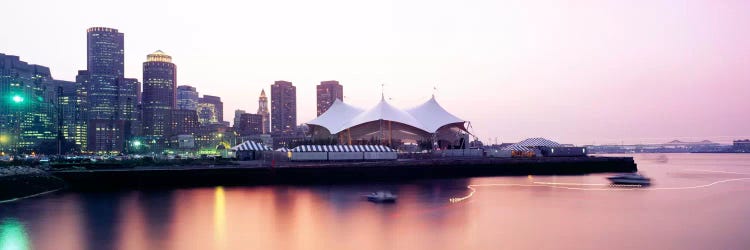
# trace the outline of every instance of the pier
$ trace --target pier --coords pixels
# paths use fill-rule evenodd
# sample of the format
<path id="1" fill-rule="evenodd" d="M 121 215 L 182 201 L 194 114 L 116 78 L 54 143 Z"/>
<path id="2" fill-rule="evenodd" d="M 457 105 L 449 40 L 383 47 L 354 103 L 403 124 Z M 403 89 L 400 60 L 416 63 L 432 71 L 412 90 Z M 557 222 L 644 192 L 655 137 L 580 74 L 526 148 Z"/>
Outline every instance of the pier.
<path id="1" fill-rule="evenodd" d="M 66 181 L 74 188 L 170 187 L 210 186 L 221 185 L 229 186 L 233 185 L 314 184 L 371 182 L 391 182 L 424 179 L 459 178 L 491 176 L 550 175 L 571 175 L 612 172 L 634 172 L 638 169 L 632 157 L 544 157 L 540 158 L 471 158 L 411 159 L 391 161 L 357 162 L 282 162 L 272 165 L 268 162 L 253 161 L 232 165 L 219 165 L 147 167 L 102 169 L 94 170 L 66 170 L 52 171 L 53 175 Z"/>

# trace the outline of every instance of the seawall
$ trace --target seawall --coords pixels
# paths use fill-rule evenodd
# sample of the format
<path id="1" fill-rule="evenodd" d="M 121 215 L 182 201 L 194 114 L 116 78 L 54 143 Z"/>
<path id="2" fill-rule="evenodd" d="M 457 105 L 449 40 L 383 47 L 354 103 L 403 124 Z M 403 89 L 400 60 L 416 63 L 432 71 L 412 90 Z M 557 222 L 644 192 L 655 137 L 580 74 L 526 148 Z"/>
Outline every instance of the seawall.
<path id="1" fill-rule="evenodd" d="M 0 203 L 41 194 L 52 191 L 61 189 L 67 186 L 66 185 L 65 181 L 41 170 L 28 167 L 5 167 L 0 169 Z"/>
<path id="2" fill-rule="evenodd" d="M 384 182 L 423 179 L 444 178 L 458 178 L 490 176 L 537 175 L 570 175 L 612 172 L 637 172 L 637 166 L 631 157 L 560 157 L 558 158 L 534 158 L 530 159 L 496 158 L 409 160 L 374 162 L 283 162 L 271 167 L 268 163 L 258 162 L 233 166 L 191 166 L 121 169 L 56 171 L 54 175 L 66 181 L 74 188 L 107 188 L 176 186 L 180 187 L 193 186 L 290 184 L 317 184 L 367 182 Z"/>

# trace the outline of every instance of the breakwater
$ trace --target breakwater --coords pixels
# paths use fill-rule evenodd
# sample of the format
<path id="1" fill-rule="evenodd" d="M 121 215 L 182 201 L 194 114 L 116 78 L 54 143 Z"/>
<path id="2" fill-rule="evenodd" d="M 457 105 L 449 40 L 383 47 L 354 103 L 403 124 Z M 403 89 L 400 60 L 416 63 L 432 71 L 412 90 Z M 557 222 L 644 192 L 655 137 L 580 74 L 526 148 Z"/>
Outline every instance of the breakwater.
<path id="1" fill-rule="evenodd" d="M 480 177 L 486 176 L 539 175 L 570 175 L 611 172 L 637 172 L 637 166 L 631 157 L 552 157 L 548 158 L 469 158 L 385 161 L 373 162 L 283 162 L 272 165 L 268 162 L 253 162 L 230 166 L 188 166 L 90 170 L 76 170 L 54 171 L 53 175 L 65 180 L 74 188 L 106 188 L 175 186 L 180 187 L 193 186 L 234 185 L 301 184 L 314 184 L 368 182 L 384 182 L 423 179 Z"/>

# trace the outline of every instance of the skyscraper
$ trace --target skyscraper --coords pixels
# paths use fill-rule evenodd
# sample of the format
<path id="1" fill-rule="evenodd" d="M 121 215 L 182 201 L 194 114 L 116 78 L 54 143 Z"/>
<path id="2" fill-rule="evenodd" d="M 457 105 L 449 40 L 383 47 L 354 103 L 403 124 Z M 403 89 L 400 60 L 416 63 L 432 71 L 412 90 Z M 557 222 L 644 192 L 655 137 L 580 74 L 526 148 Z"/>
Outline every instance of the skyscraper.
<path id="1" fill-rule="evenodd" d="M 0 54 L 0 152 L 10 152 L 17 151 L 30 152 L 40 143 L 47 140 L 55 140 L 57 136 L 57 124 L 56 95 L 53 81 L 48 67 L 21 62 L 18 56 Z"/>
<path id="2" fill-rule="evenodd" d="M 297 119 L 296 108 L 296 87 L 291 84 L 293 83 L 286 81 L 276 81 L 271 88 L 271 119 L 272 133 L 282 133 L 286 134 L 290 133 L 294 133 L 296 126 Z"/>
<path id="3" fill-rule="evenodd" d="M 325 112 L 334 103 L 336 99 L 343 101 L 343 86 L 337 81 L 322 81 L 321 84 L 317 85 L 317 116 L 319 116 Z"/>
<path id="4" fill-rule="evenodd" d="M 75 82 L 81 86 L 77 91 L 83 95 L 79 103 L 86 106 L 79 106 L 80 110 L 85 110 L 85 121 L 82 125 L 87 126 L 95 120 L 99 129 L 81 128 L 81 131 L 87 131 L 86 138 L 96 139 L 95 143 L 77 142 L 82 145 L 86 145 L 88 151 L 101 152 L 101 151 L 114 152 L 122 151 L 126 140 L 139 129 L 136 122 L 140 115 L 137 108 L 139 99 L 140 85 L 137 79 L 124 78 L 124 35 L 116 29 L 103 27 L 92 27 L 87 30 L 87 70 L 79 72 Z M 104 121 L 109 121 L 109 128 L 102 129 L 103 124 L 108 124 Z M 97 133 L 102 130 L 103 135 L 93 135 L 88 133 Z M 117 133 L 111 133 L 116 129 Z"/>
<path id="5" fill-rule="evenodd" d="M 262 90 L 261 94 L 260 94 L 258 107 L 257 114 L 262 116 L 262 133 L 265 134 L 269 134 L 270 132 L 270 114 L 268 108 L 268 100 L 267 98 L 264 90 Z"/>
<path id="6" fill-rule="evenodd" d="M 202 125 L 209 124 L 217 124 L 223 122 L 223 103 L 220 97 L 216 96 L 207 95 L 203 95 L 203 97 L 199 98 L 198 109 L 198 113 L 199 119 Z"/>
<path id="7" fill-rule="evenodd" d="M 171 120 L 171 112 L 176 106 L 176 66 L 171 61 L 172 57 L 159 50 L 147 56 L 147 61 L 143 63 L 143 79 L 144 83 L 143 88 L 142 104 L 143 114 L 143 128 L 145 136 L 163 137 L 170 136 Z"/>
<path id="8" fill-rule="evenodd" d="M 199 99 L 199 94 L 195 87 L 190 86 L 186 85 L 182 85 L 177 87 L 177 109 L 188 110 L 197 110 Z"/>
<path id="9" fill-rule="evenodd" d="M 87 30 L 87 59 L 88 103 L 89 119 L 113 119 L 119 106 L 117 80 L 124 77 L 124 34 L 115 29 L 102 27 L 92 27 Z"/>

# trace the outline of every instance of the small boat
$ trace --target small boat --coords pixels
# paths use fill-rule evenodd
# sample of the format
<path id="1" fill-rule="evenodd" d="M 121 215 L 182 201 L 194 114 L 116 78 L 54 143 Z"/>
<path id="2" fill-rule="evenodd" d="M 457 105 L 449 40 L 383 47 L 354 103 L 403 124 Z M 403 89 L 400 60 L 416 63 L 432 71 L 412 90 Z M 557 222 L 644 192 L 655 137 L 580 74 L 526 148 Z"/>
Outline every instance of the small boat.
<path id="1" fill-rule="evenodd" d="M 609 177 L 606 178 L 610 180 L 613 184 L 623 185 L 621 184 L 630 185 L 641 185 L 645 186 L 650 185 L 650 178 L 649 178 L 637 173 L 627 173 L 625 174 L 621 174 Z"/>
<path id="2" fill-rule="evenodd" d="M 388 191 L 377 191 L 366 196 L 368 200 L 368 201 L 385 203 L 386 202 L 395 202 L 397 198 L 397 195 L 395 195 Z"/>

